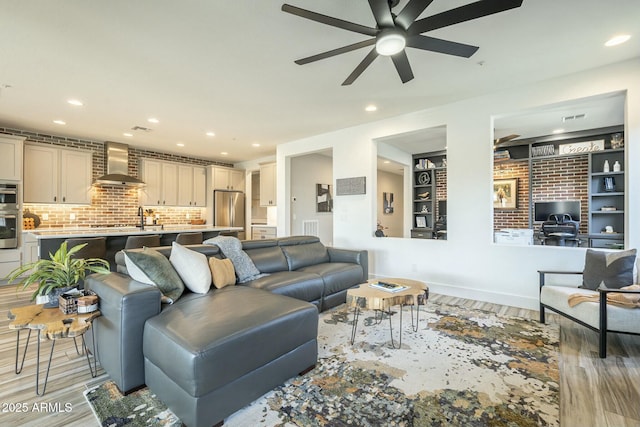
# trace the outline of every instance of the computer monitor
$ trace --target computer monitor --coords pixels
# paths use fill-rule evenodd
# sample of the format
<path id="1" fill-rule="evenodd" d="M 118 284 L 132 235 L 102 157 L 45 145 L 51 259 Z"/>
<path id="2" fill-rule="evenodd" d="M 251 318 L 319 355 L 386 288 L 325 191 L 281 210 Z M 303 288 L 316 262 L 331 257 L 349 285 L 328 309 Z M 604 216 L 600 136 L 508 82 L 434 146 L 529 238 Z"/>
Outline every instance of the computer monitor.
<path id="1" fill-rule="evenodd" d="M 548 201 L 544 202 L 534 202 L 534 221 L 539 222 L 546 221 L 550 215 L 556 214 L 560 216 L 564 214 L 568 214 L 571 215 L 572 220 L 579 222 L 580 220 L 581 205 L 580 201 Z"/>

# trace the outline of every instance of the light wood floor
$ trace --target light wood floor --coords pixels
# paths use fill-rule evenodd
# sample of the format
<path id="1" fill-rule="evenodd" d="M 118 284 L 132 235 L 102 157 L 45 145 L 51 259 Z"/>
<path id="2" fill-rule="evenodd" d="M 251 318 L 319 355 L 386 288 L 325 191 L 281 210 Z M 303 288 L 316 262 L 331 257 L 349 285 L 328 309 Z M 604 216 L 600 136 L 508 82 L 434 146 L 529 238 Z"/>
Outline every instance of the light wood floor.
<path id="1" fill-rule="evenodd" d="M 640 426 L 640 337 L 622 335 L 610 337 L 608 358 L 603 360 L 597 357 L 597 338 L 594 332 L 554 315 L 548 315 L 548 322 L 561 322 L 561 339 L 559 360 L 561 377 L 561 426 L 566 427 L 619 427 Z M 46 394 L 42 397 L 35 396 L 35 342 L 32 338 L 23 372 L 18 376 L 14 372 L 16 333 L 8 328 L 7 312 L 12 307 L 29 304 L 29 294 L 21 292 L 17 294 L 15 286 L 0 286 L 0 405 L 0 426 L 15 426 L 53 427 L 62 426 L 99 426 L 82 394 L 88 384 L 100 383 L 108 377 L 100 368 L 98 378 L 91 379 L 84 357 L 77 356 L 71 339 L 61 339 L 56 345 Z M 537 320 L 538 312 L 439 295 L 431 295 L 431 300 L 450 304 L 494 311 L 506 315 L 525 317 Z M 43 342 L 41 358 L 48 359 L 49 342 Z"/>

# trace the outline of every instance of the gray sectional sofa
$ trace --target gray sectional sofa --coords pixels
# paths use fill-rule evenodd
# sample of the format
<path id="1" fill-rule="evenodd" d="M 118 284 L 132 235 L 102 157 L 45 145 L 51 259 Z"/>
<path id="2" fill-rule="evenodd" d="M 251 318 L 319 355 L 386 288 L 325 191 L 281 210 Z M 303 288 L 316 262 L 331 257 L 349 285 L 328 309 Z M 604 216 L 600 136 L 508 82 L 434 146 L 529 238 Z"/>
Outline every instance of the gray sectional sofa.
<path id="1" fill-rule="evenodd" d="M 188 427 L 214 425 L 291 377 L 313 367 L 317 359 L 317 334 L 318 312 L 345 303 L 347 289 L 365 281 L 368 276 L 368 252 L 325 247 L 315 236 L 295 236 L 276 239 L 242 242 L 243 248 L 260 272 L 269 274 L 248 282 L 218 289 L 212 288 L 206 295 L 187 292 L 171 305 L 161 304 L 161 294 L 157 288 L 135 281 L 128 275 L 123 252 L 116 254 L 117 272 L 106 275 L 92 275 L 87 278 L 85 286 L 99 295 L 101 316 L 94 321 L 97 359 L 121 391 L 126 393 L 147 384 Z M 215 245 L 189 245 L 188 248 L 212 257 L 225 257 Z M 165 256 L 170 257 L 171 247 L 155 248 Z"/>

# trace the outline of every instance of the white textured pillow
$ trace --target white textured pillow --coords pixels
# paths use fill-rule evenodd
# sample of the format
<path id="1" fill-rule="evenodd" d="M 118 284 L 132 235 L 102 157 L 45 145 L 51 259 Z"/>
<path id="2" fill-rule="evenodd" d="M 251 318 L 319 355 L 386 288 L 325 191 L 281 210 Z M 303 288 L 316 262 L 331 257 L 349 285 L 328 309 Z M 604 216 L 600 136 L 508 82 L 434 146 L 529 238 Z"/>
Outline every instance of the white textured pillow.
<path id="1" fill-rule="evenodd" d="M 186 286 L 193 292 L 203 294 L 208 292 L 211 286 L 212 280 L 211 273 L 207 259 L 205 255 L 187 248 L 173 241 L 172 248 L 169 260 Z"/>

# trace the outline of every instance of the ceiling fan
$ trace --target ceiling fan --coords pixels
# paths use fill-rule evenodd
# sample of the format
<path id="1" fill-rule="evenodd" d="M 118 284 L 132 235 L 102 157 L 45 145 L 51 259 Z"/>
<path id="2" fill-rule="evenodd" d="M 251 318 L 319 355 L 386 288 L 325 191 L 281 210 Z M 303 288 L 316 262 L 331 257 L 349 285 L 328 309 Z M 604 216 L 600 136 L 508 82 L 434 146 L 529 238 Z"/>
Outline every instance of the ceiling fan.
<path id="1" fill-rule="evenodd" d="M 375 45 L 342 84 L 343 86 L 352 84 L 375 59 L 379 55 L 390 56 L 403 83 L 410 81 L 414 76 L 404 47 L 409 47 L 467 58 L 473 55 L 479 47 L 422 35 L 426 32 L 520 7 L 524 0 L 482 0 L 417 20 L 416 20 L 434 0 L 410 0 L 399 14 L 392 13 L 393 8 L 398 5 L 399 0 L 368 0 L 376 22 L 376 27 L 370 27 L 328 16 L 287 4 L 283 4 L 282 11 L 324 24 L 373 37 L 372 38 L 294 61 L 302 65 L 331 57 L 365 47 Z"/>
<path id="2" fill-rule="evenodd" d="M 522 135 L 516 134 L 511 134 L 506 136 L 505 136 L 494 140 L 494 147 L 504 144 L 512 140 L 521 136 Z"/>

